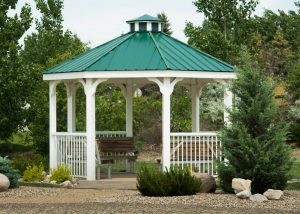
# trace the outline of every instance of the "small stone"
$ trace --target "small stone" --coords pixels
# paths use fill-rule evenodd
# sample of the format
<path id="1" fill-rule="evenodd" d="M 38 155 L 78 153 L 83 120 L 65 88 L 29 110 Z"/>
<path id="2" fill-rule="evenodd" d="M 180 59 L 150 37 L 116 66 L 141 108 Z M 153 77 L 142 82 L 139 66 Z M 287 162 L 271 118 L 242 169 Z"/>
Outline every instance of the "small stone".
<path id="1" fill-rule="evenodd" d="M 52 184 L 57 184 L 57 181 L 53 180 L 49 182 Z"/>
<path id="2" fill-rule="evenodd" d="M 47 176 L 47 172 L 43 171 L 42 174 L 43 176 Z"/>
<path id="3" fill-rule="evenodd" d="M 72 187 L 72 182 L 68 180 L 66 181 L 64 181 L 64 182 L 59 185 L 66 188 L 68 188 Z"/>
<path id="4" fill-rule="evenodd" d="M 46 175 L 46 179 L 50 179 L 51 177 L 51 175 Z"/>
<path id="5" fill-rule="evenodd" d="M 277 200 L 281 199 L 283 195 L 283 191 L 279 190 L 269 189 L 262 194 L 270 200 Z"/>
<path id="6" fill-rule="evenodd" d="M 239 178 L 233 178 L 232 181 L 232 187 L 235 193 L 236 194 L 245 190 L 249 190 L 251 193 L 251 182 L 253 181 Z"/>
<path id="7" fill-rule="evenodd" d="M 23 178 L 19 178 L 18 181 L 19 182 L 24 182 L 24 179 Z"/>
<path id="8" fill-rule="evenodd" d="M 251 195 L 250 198 L 251 201 L 257 202 L 262 203 L 260 202 L 268 201 L 268 200 L 264 195 L 260 194 L 253 194 L 255 195 Z"/>
<path id="9" fill-rule="evenodd" d="M 8 190 L 9 186 L 10 186 L 10 182 L 6 175 L 0 173 L 0 192 Z"/>
<path id="10" fill-rule="evenodd" d="M 236 194 L 237 197 L 243 199 L 247 199 L 251 196 L 251 192 L 249 190 L 245 190 Z"/>

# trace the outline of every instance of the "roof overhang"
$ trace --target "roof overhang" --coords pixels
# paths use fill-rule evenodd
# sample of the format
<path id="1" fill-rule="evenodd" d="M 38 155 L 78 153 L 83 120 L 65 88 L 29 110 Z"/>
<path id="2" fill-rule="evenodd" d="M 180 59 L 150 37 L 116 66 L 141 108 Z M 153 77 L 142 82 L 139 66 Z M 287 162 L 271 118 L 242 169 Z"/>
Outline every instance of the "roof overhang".
<path id="1" fill-rule="evenodd" d="M 159 78 L 166 77 L 177 78 L 175 77 L 184 78 L 207 79 L 236 79 L 236 73 L 232 72 L 223 72 L 201 71 L 178 71 L 174 70 L 160 71 L 152 71 L 146 70 L 144 71 L 99 71 L 77 72 L 60 73 L 44 74 L 43 76 L 43 80 L 69 80 L 73 79 L 94 78 L 116 79 L 139 78 L 152 78 L 154 77 Z"/>

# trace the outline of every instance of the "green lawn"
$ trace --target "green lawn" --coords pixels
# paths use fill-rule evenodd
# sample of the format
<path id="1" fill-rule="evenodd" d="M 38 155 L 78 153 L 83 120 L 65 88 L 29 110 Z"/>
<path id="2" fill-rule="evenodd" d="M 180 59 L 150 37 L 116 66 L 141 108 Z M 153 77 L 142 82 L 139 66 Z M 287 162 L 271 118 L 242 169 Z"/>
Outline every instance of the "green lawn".
<path id="1" fill-rule="evenodd" d="M 292 179 L 300 179 L 300 162 L 295 162 L 292 167 L 291 172 L 290 170 L 291 178 Z"/>

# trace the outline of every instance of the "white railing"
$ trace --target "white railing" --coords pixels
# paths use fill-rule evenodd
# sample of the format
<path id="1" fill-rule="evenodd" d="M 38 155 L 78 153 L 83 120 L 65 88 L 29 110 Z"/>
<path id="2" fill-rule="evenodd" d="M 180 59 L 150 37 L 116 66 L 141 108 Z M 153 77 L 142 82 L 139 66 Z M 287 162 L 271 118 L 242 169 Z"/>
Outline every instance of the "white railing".
<path id="1" fill-rule="evenodd" d="M 86 133 L 70 133 L 58 132 L 53 135 L 55 140 L 56 145 L 57 157 L 57 164 L 64 164 L 68 165 L 71 169 L 71 175 L 75 177 L 86 177 L 86 167 L 87 169 L 86 162 L 87 158 L 86 157 L 86 146 L 87 140 Z"/>
<path id="2" fill-rule="evenodd" d="M 217 175 L 216 164 L 216 160 L 222 161 L 221 146 L 221 142 L 217 136 L 216 132 L 200 132 L 198 133 L 171 133 L 171 140 L 170 144 L 171 148 L 171 165 L 177 165 L 182 168 L 187 165 L 194 171 L 202 173 L 207 173 L 211 175 Z"/>
<path id="3" fill-rule="evenodd" d="M 126 131 L 96 131 L 96 138 L 102 137 L 106 138 L 121 137 L 126 137 Z"/>

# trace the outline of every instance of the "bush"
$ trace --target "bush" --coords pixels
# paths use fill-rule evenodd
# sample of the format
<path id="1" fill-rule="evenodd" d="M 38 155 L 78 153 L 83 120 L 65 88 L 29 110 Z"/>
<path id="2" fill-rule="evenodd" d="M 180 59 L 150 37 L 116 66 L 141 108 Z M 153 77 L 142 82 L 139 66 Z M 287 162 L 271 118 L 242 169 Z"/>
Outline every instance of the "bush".
<path id="1" fill-rule="evenodd" d="M 221 133 L 221 137 L 223 153 L 228 162 L 219 164 L 218 171 L 221 186 L 224 191 L 233 192 L 231 186 L 232 178 L 240 178 L 252 180 L 251 189 L 253 193 L 262 193 L 268 189 L 279 189 L 283 190 L 287 185 L 288 175 L 292 163 L 291 158 L 291 152 L 289 146 L 286 144 L 288 124 L 281 119 L 278 108 L 274 100 L 274 85 L 270 80 L 263 76 L 256 65 L 251 63 L 253 60 L 247 56 L 241 71 L 238 74 L 238 79 L 233 80 L 232 91 L 235 95 L 236 100 L 234 107 L 229 113 L 230 122 L 224 128 Z"/>
<path id="2" fill-rule="evenodd" d="M 10 181 L 10 188 L 13 188 L 18 187 L 18 180 L 20 177 L 19 171 L 15 169 L 11 166 L 12 161 L 8 159 L 5 156 L 4 158 L 0 156 L 0 173 L 1 173 L 7 176 Z"/>
<path id="3" fill-rule="evenodd" d="M 72 180 L 71 173 L 71 168 L 64 164 L 61 164 L 56 167 L 57 168 L 51 169 L 51 175 L 50 180 L 53 181 L 57 181 L 59 183 L 69 180 L 70 181 Z"/>
<path id="4" fill-rule="evenodd" d="M 44 171 L 48 171 L 49 170 L 48 157 L 38 154 L 31 152 L 25 152 L 23 153 L 19 153 L 15 154 L 11 157 L 12 161 L 12 166 L 20 171 L 20 174 L 23 174 L 26 169 L 28 165 L 38 165 L 41 163 L 42 163 L 44 167 Z"/>
<path id="5" fill-rule="evenodd" d="M 38 164 L 40 165 L 34 165 L 36 164 L 30 165 L 29 164 L 23 174 L 23 177 L 24 181 L 41 181 L 45 179 L 45 175 L 43 174 L 44 170 L 44 167 L 42 163 Z"/>
<path id="6" fill-rule="evenodd" d="M 172 167 L 164 172 L 158 169 L 153 169 L 149 170 L 145 165 L 139 171 L 137 177 L 137 183 L 138 181 L 137 188 L 143 196 L 174 196 L 191 195 L 195 194 L 200 191 L 201 184 L 201 180 L 191 175 L 190 169 L 186 166 L 183 170 L 177 167 Z"/>

